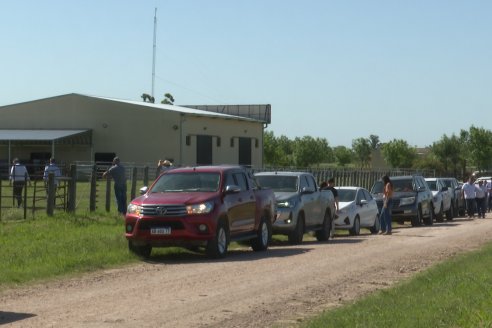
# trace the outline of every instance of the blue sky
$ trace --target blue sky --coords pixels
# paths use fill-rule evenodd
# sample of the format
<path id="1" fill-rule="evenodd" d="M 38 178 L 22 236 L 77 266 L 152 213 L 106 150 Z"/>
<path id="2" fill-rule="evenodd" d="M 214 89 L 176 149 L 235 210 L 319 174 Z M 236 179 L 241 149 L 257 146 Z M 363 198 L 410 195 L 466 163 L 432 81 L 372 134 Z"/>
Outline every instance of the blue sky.
<path id="1" fill-rule="evenodd" d="M 419 0 L 413 1 L 347 1 L 235 0 L 168 0 L 164 1 L 96 0 L 74 1 L 0 0 L 0 106 L 70 93 L 78 93 L 140 101 L 140 94 L 152 92 L 152 63 L 154 11 L 157 7 L 157 37 L 155 95 L 161 101 L 165 92 L 170 92 L 179 104 L 272 104 L 272 121 L 267 130 L 292 138 L 308 135 L 327 139 L 330 146 L 351 146 L 352 140 L 374 134 L 383 142 L 404 138 L 412 146 L 427 146 L 438 140 L 445 134 L 449 136 L 473 125 L 490 129 L 492 125 L 492 18 L 492 1 Z"/>

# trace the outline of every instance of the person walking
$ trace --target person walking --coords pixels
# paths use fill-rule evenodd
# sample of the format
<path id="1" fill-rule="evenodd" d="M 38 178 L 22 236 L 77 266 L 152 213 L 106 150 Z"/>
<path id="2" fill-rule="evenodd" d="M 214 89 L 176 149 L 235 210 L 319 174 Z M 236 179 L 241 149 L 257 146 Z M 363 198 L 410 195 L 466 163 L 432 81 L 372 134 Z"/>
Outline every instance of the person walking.
<path id="1" fill-rule="evenodd" d="M 17 207 L 20 208 L 22 204 L 23 199 L 22 195 L 23 189 L 25 186 L 26 182 L 31 181 L 27 170 L 25 166 L 21 164 L 18 158 L 14 158 L 10 173 L 9 179 L 13 186 L 13 195 L 17 202 Z"/>
<path id="2" fill-rule="evenodd" d="M 127 205 L 126 196 L 127 192 L 126 179 L 126 175 L 125 168 L 121 165 L 119 157 L 115 157 L 113 160 L 112 165 L 107 171 L 103 173 L 102 177 L 112 177 L 114 181 L 114 190 L 117 203 L 118 211 L 121 215 L 126 215 Z"/>
<path id="3" fill-rule="evenodd" d="M 465 201 L 468 218 L 474 218 L 476 203 L 475 196 L 476 198 L 476 190 L 479 188 L 474 184 L 472 175 L 471 177 L 470 175 L 467 182 L 463 184 L 461 194 L 461 198 L 466 200 Z"/>
<path id="4" fill-rule="evenodd" d="M 335 187 L 335 180 L 333 177 L 328 180 L 327 185 L 324 189 L 329 190 L 332 192 L 334 197 L 335 203 L 336 212 L 338 213 L 340 209 L 339 206 L 339 198 L 337 189 Z"/>
<path id="5" fill-rule="evenodd" d="M 392 233 L 392 220 L 391 213 L 393 193 L 393 185 L 388 175 L 384 175 L 382 179 L 384 185 L 383 194 L 383 205 L 382 210 L 380 216 L 381 226 L 381 230 L 380 234 L 391 235 Z"/>

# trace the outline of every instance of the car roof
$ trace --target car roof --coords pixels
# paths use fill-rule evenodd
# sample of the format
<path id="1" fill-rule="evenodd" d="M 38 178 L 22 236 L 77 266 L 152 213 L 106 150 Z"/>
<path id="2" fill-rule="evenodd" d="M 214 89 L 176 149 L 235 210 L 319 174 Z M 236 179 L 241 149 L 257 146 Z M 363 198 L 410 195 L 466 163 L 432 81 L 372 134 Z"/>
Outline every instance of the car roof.
<path id="1" fill-rule="evenodd" d="M 223 172 L 234 169 L 242 170 L 243 168 L 241 166 L 233 165 L 219 165 L 215 166 L 202 166 L 186 167 L 174 168 L 170 170 L 169 170 L 165 173 L 176 173 L 193 172 L 210 173 Z"/>
<path id="2" fill-rule="evenodd" d="M 296 177 L 303 174 L 311 174 L 307 172 L 301 172 L 283 171 L 269 171 L 267 172 L 261 172 L 255 173 L 255 176 L 270 176 L 274 175 L 281 176 L 296 176 Z"/>
<path id="3" fill-rule="evenodd" d="M 334 187 L 339 190 L 345 189 L 343 190 L 352 190 L 365 189 L 365 188 L 354 186 L 342 186 L 338 187 Z"/>

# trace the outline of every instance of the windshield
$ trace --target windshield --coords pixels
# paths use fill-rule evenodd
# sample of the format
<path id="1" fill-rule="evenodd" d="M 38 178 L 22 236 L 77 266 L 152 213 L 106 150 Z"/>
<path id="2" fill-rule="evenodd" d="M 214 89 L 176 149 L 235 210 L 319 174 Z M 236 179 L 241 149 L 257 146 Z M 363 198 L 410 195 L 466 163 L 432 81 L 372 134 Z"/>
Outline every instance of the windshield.
<path id="1" fill-rule="evenodd" d="M 338 197 L 340 202 L 351 202 L 355 200 L 356 194 L 356 190 L 346 189 L 338 189 Z"/>
<path id="2" fill-rule="evenodd" d="M 377 181 L 373 186 L 371 192 L 371 193 L 376 194 L 383 193 L 383 182 L 381 181 Z"/>
<path id="3" fill-rule="evenodd" d="M 256 176 L 256 179 L 260 186 L 270 188 L 274 191 L 279 192 L 296 192 L 298 189 L 298 180 L 296 176 L 284 176 L 277 175 L 273 176 Z"/>
<path id="4" fill-rule="evenodd" d="M 168 192 L 214 192 L 218 190 L 220 183 L 220 173 L 205 173 L 195 172 L 191 173 L 170 173 L 161 175 L 159 179 L 155 184 L 150 191 L 151 193 Z"/>
<path id="5" fill-rule="evenodd" d="M 436 191 L 438 190 L 437 187 L 437 181 L 427 181 L 427 183 L 429 187 L 432 191 Z"/>

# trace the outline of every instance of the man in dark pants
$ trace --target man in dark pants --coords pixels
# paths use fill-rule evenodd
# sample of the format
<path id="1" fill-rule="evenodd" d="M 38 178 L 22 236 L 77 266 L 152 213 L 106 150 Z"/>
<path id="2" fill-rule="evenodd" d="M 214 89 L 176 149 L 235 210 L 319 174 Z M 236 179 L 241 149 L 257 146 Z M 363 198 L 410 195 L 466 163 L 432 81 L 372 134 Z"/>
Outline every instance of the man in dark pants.
<path id="1" fill-rule="evenodd" d="M 113 178 L 114 182 L 114 190 L 118 208 L 118 212 L 124 215 L 126 214 L 127 207 L 126 194 L 127 193 L 126 178 L 125 168 L 120 164 L 120 159 L 117 157 L 115 157 L 112 162 L 113 166 L 110 167 L 107 171 L 103 173 L 103 177 L 109 176 Z"/>
<path id="2" fill-rule="evenodd" d="M 25 186 L 26 182 L 30 180 L 27 170 L 25 166 L 20 164 L 19 159 L 15 158 L 13 161 L 13 165 L 11 169 L 10 176 L 10 180 L 13 185 L 13 195 L 17 202 L 17 207 L 21 208 L 22 202 L 22 191 Z"/>

